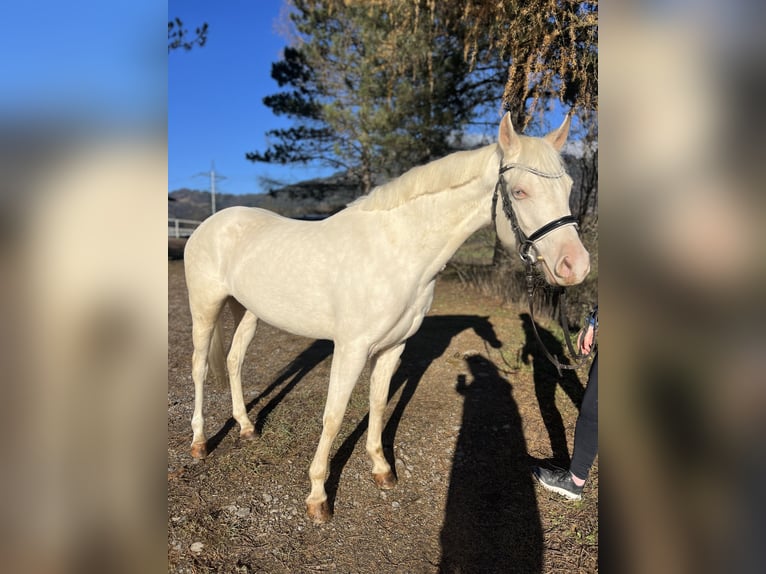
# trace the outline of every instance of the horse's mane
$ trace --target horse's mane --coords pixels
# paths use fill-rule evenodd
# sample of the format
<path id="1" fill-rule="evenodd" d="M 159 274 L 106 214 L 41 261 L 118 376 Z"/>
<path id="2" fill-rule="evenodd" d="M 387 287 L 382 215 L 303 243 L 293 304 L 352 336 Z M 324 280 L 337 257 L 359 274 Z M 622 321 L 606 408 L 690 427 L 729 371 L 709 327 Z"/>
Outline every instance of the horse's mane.
<path id="1" fill-rule="evenodd" d="M 475 150 L 455 152 L 445 157 L 411 169 L 398 177 L 373 189 L 370 193 L 355 200 L 349 206 L 357 206 L 366 211 L 389 210 L 399 206 L 417 197 L 436 193 L 460 186 L 483 175 L 487 161 L 492 153 L 497 153 L 497 144 L 492 144 Z"/>
<path id="2" fill-rule="evenodd" d="M 399 177 L 375 188 L 368 194 L 359 198 L 350 204 L 366 211 L 381 211 L 393 209 L 415 198 L 456 188 L 484 175 L 488 159 L 493 153 L 499 153 L 499 146 L 495 143 L 478 149 L 453 153 L 445 157 L 411 169 Z M 520 154 L 515 161 L 546 173 L 556 173 L 562 170 L 562 161 L 560 155 L 546 142 L 539 138 L 525 136 L 521 135 L 522 145 Z M 540 185 L 553 185 L 552 180 L 542 179 Z M 524 171 L 518 171 L 519 176 Z"/>

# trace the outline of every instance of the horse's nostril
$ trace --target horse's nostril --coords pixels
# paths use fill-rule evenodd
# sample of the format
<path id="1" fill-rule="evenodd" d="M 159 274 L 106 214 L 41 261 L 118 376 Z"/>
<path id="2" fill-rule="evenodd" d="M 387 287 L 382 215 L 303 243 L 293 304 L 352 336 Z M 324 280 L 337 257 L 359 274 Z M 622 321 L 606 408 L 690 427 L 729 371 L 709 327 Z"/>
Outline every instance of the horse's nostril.
<path id="1" fill-rule="evenodd" d="M 559 277 L 566 278 L 570 277 L 572 273 L 572 264 L 569 256 L 563 256 L 559 261 L 556 267 L 556 273 Z"/>

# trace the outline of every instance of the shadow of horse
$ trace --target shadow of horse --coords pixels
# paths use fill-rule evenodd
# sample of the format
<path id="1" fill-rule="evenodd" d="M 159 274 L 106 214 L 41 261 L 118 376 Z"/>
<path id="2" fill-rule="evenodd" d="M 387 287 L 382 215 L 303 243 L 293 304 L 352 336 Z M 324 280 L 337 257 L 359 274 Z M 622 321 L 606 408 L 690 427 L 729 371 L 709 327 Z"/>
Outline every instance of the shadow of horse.
<path id="1" fill-rule="evenodd" d="M 563 370 L 561 377 L 542 349 L 534 333 L 531 316 L 526 312 L 519 315 L 522 320 L 526 341 L 521 353 L 521 360 L 526 364 L 532 364 L 535 392 L 542 419 L 548 433 L 551 446 L 552 456 L 549 462 L 562 468 L 568 468 L 570 463 L 565 427 L 562 417 L 555 403 L 555 396 L 557 385 L 561 387 L 579 411 L 584 393 L 584 388 L 575 372 L 569 369 Z M 566 365 L 571 363 L 565 356 L 562 345 L 552 333 L 537 324 L 537 330 L 542 342 L 551 354 L 558 357 L 562 364 Z"/>
<path id="2" fill-rule="evenodd" d="M 543 557 L 543 535 L 519 409 L 513 398 L 511 384 L 499 374 L 497 367 L 483 356 L 474 355 L 466 358 L 471 380 L 464 373 L 457 377 L 456 391 L 464 397 L 463 419 L 454 454 L 441 539 L 442 557 L 439 571 L 444 573 L 493 572 L 538 573 L 542 571 Z"/>
<path id="3" fill-rule="evenodd" d="M 448 315 L 444 316 L 427 316 L 417 333 L 407 342 L 398 367 L 391 380 L 388 397 L 389 402 L 401 390 L 401 394 L 383 430 L 382 437 L 384 452 L 394 473 L 396 472 L 393 448 L 394 440 L 401 419 L 427 369 L 434 360 L 442 356 L 456 335 L 466 330 L 473 330 L 481 339 L 494 348 L 499 348 L 502 344 L 497 338 L 492 325 L 488 318 L 474 315 Z M 326 486 L 330 508 L 334 511 L 334 504 L 341 473 L 358 442 L 368 428 L 369 414 L 367 414 L 341 444 L 332 458 Z"/>
<path id="4" fill-rule="evenodd" d="M 260 409 L 256 416 L 254 425 L 257 435 L 261 434 L 268 416 L 295 387 L 299 382 L 319 364 L 332 354 L 334 346 L 331 341 L 323 340 L 316 340 L 297 356 L 272 383 L 246 404 L 246 409 L 249 414 L 260 401 L 267 397 L 278 388 L 282 387 L 276 395 Z M 213 437 L 208 439 L 207 443 L 209 452 L 213 451 L 229 433 L 235 428 L 237 424 L 234 418 L 230 417 Z"/>

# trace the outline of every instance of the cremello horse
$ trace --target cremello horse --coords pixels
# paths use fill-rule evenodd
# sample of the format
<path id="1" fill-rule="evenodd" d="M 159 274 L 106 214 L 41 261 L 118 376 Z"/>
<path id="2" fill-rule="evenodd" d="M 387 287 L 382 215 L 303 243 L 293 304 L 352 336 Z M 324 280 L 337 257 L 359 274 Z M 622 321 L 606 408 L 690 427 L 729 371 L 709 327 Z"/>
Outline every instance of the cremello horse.
<path id="1" fill-rule="evenodd" d="M 578 236 L 568 203 L 572 180 L 563 170 L 559 152 L 569 133 L 569 115 L 560 127 L 541 139 L 516 134 L 508 114 L 500 122 L 498 143 L 471 151 L 462 151 L 413 169 L 376 189 L 326 220 L 309 222 L 287 219 L 262 209 L 234 207 L 221 211 L 201 224 L 189 240 L 185 252 L 185 268 L 193 326 L 193 357 L 192 374 L 195 386 L 192 455 L 199 458 L 206 456 L 206 440 L 203 427 L 203 385 L 207 373 L 209 352 L 211 367 L 223 366 L 222 352 L 215 362 L 216 344 L 210 345 L 223 304 L 228 300 L 238 323 L 227 359 L 234 417 L 239 424 L 241 438 L 253 438 L 255 429 L 247 414 L 241 387 L 241 365 L 259 319 L 279 328 L 305 337 L 334 340 L 335 345 L 321 437 L 309 471 L 311 490 L 306 500 L 308 516 L 317 524 L 331 519 L 325 486 L 330 451 L 355 384 L 367 361 L 371 359 L 370 408 L 366 448 L 372 460 L 373 479 L 381 490 L 394 487 L 396 479 L 383 453 L 381 437 L 390 381 L 407 339 L 417 331 L 431 304 L 436 276 L 463 242 L 477 230 L 494 221 L 499 238 L 510 249 L 525 241 L 525 255 L 535 257 L 550 284 L 571 285 L 581 282 L 590 270 L 589 257 Z"/>

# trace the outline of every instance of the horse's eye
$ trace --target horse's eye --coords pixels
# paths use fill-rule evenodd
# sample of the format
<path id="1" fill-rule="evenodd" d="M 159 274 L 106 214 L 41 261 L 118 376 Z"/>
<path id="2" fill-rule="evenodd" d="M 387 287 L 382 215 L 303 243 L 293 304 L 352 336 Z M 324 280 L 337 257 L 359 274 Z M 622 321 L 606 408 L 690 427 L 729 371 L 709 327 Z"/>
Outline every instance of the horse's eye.
<path id="1" fill-rule="evenodd" d="M 522 199 L 526 197 L 527 195 L 525 191 L 521 189 L 517 188 L 512 190 L 512 195 L 517 199 Z"/>

